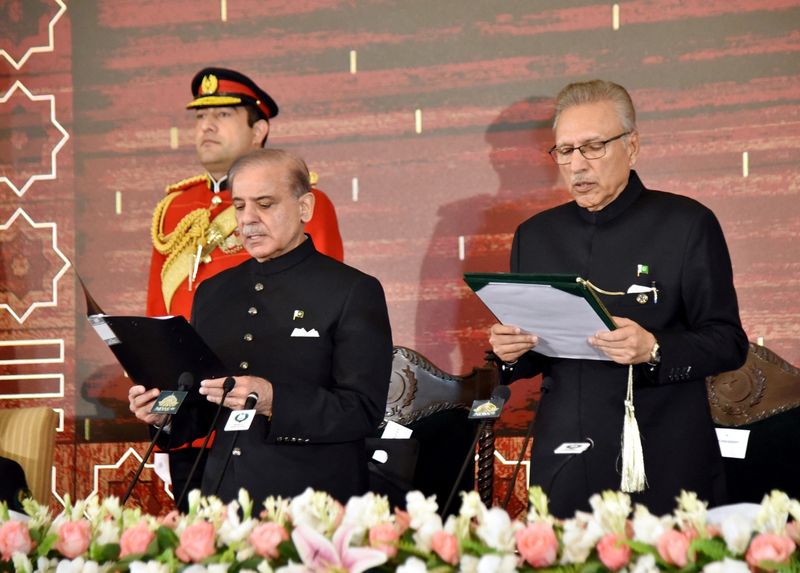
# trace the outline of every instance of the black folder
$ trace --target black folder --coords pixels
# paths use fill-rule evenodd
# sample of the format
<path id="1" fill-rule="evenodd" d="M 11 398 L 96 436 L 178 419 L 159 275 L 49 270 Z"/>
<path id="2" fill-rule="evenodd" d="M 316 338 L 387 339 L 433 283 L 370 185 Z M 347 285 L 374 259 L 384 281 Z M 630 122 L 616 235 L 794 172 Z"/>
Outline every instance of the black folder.
<path id="1" fill-rule="evenodd" d="M 224 376 L 229 372 L 220 360 L 183 316 L 162 317 L 118 316 L 104 314 L 79 277 L 87 303 L 87 317 L 94 330 L 109 347 L 132 381 L 149 389 L 175 390 L 182 372 L 192 373 L 196 386 L 201 380 Z"/>

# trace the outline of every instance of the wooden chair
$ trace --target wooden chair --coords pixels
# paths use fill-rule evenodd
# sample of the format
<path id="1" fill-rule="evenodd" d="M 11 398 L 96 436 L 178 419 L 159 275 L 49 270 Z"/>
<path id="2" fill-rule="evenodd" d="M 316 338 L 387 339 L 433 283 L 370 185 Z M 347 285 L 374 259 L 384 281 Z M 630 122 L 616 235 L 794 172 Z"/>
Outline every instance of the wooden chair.
<path id="1" fill-rule="evenodd" d="M 34 499 L 43 504 L 49 503 L 51 491 L 51 479 L 55 445 L 55 438 L 58 415 L 51 407 L 33 407 L 32 408 L 0 409 L 0 455 L 18 462 L 24 471 L 28 486 Z"/>
<path id="2" fill-rule="evenodd" d="M 764 494 L 774 489 L 781 489 L 794 498 L 800 497 L 800 370 L 767 348 L 751 343 L 745 364 L 739 369 L 708 378 L 706 382 L 712 416 L 717 427 L 750 430 L 745 459 L 724 458 L 730 502 L 760 502 Z"/>
<path id="3" fill-rule="evenodd" d="M 469 374 L 458 376 L 447 373 L 436 367 L 426 358 L 412 349 L 397 346 L 393 351 L 393 364 L 384 422 L 390 420 L 413 429 L 412 440 L 385 440 L 371 444 L 376 449 L 392 448 L 389 452 L 390 461 L 385 467 L 372 463 L 372 486 L 374 490 L 388 494 L 392 502 L 399 501 L 406 491 L 417 489 L 428 495 L 436 494 L 440 508 L 445 502 L 474 438 L 477 424 L 466 419 L 473 400 L 488 398 L 498 382 L 497 370 L 491 363 L 474 369 Z M 484 503 L 491 504 L 493 475 L 494 435 L 490 428 L 479 441 L 478 488 Z M 475 486 L 472 472 L 468 473 L 459 485 L 459 489 L 471 489 Z M 393 454 L 401 467 L 390 467 Z"/>

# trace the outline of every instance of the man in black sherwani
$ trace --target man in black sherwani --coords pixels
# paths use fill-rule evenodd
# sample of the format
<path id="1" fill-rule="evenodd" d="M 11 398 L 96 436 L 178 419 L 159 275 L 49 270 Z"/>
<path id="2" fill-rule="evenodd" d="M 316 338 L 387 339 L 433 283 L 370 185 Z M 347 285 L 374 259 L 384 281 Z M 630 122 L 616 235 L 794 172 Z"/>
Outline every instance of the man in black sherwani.
<path id="1" fill-rule="evenodd" d="M 543 373 L 543 393 L 537 414 L 532 459 L 531 483 L 541 485 L 550 496 L 553 514 L 565 517 L 587 508 L 590 495 L 606 490 L 620 490 L 621 440 L 629 364 L 634 365 L 633 403 L 642 441 L 647 488 L 632 498 L 658 513 L 671 512 L 681 489 L 693 491 L 713 505 L 725 502 L 723 467 L 706 396 L 704 377 L 740 367 L 746 358 L 747 340 L 741 326 L 729 254 L 718 220 L 709 209 L 688 197 L 646 189 L 633 168 L 640 150 L 633 103 L 626 90 L 617 84 L 599 80 L 568 85 L 557 97 L 554 126 L 555 144 L 550 151 L 574 200 L 536 215 L 519 225 L 514 238 L 510 264 L 512 272 L 577 274 L 605 291 L 627 293 L 621 296 L 600 296 L 619 328 L 590 336 L 589 342 L 608 356 L 608 361 L 548 358 L 536 353 L 537 336 L 510 325 L 492 325 L 490 341 L 508 382 Z M 562 443 L 586 440 L 594 443 L 589 451 L 571 458 L 553 452 Z"/>
<path id="2" fill-rule="evenodd" d="M 262 149 L 241 158 L 230 168 L 229 179 L 240 237 L 252 259 L 208 279 L 198 289 L 193 302 L 192 325 L 229 369 L 237 384 L 224 400 L 214 444 L 204 471 L 202 492 L 210 495 L 221 475 L 218 495 L 224 500 L 235 498 L 242 486 L 259 502 L 269 495 L 295 496 L 308 487 L 326 491 L 342 501 L 367 490 L 367 454 L 364 438 L 374 435 L 384 413 L 392 362 L 391 333 L 383 289 L 376 279 L 316 251 L 311 238 L 302 231 L 313 212 L 314 201 L 306 165 L 299 157 L 278 149 Z M 208 399 L 200 408 L 180 410 L 171 424 L 171 443 L 186 443 L 189 434 L 204 434 L 222 397 L 223 378 L 202 381 L 199 392 Z M 255 422 L 246 432 L 224 432 L 229 410 L 242 409 L 250 392 L 258 393 Z M 161 423 L 161 418 L 148 413 L 158 392 L 134 385 L 129 394 L 131 408 L 140 419 L 152 424 Z M 233 437 L 239 433 L 235 448 L 223 473 Z"/>

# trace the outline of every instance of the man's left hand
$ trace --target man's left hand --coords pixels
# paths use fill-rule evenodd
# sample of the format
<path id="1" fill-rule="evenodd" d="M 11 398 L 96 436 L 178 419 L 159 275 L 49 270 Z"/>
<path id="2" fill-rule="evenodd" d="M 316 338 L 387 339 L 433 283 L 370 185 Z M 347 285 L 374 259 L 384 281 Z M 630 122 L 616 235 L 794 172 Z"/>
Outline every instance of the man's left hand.
<path id="1" fill-rule="evenodd" d="M 233 409 L 243 409 L 248 395 L 252 392 L 258 393 L 258 400 L 255 407 L 258 414 L 270 416 L 272 412 L 272 403 L 273 397 L 272 384 L 264 378 L 252 376 L 234 376 L 236 384 L 226 397 L 223 406 Z M 205 396 L 208 401 L 219 404 L 223 394 L 223 385 L 226 377 L 208 379 L 201 381 L 199 393 Z"/>
<path id="2" fill-rule="evenodd" d="M 626 365 L 644 363 L 650 361 L 650 354 L 656 342 L 655 336 L 635 322 L 626 318 L 612 317 L 617 326 L 615 330 L 597 333 L 588 339 L 590 344 L 603 352 L 612 360 L 617 363 Z"/>

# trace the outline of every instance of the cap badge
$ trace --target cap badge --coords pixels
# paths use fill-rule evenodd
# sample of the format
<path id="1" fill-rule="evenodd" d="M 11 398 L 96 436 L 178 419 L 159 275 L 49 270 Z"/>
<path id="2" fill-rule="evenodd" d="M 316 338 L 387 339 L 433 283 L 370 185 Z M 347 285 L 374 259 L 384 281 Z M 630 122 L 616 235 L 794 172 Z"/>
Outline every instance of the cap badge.
<path id="1" fill-rule="evenodd" d="M 219 86 L 217 76 L 210 74 L 203 77 L 201 84 L 201 94 L 206 95 L 213 94 L 217 92 Z"/>

